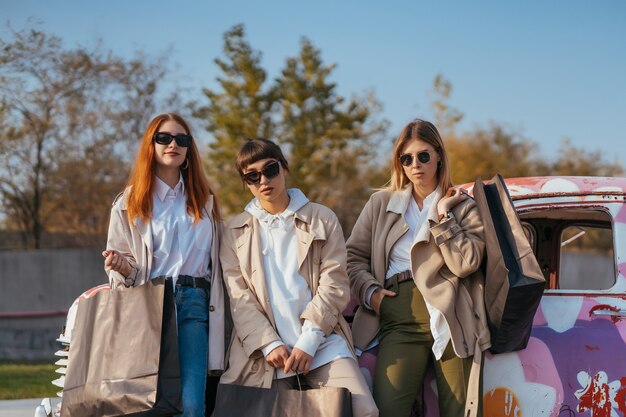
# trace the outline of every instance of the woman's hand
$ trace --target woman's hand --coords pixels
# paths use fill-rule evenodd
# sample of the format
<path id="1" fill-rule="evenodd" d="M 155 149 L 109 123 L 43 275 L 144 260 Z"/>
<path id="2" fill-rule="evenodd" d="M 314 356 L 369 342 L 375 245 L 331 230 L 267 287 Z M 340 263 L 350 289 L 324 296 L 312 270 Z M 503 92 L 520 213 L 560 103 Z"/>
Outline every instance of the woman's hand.
<path id="1" fill-rule="evenodd" d="M 117 251 L 112 250 L 110 251 L 103 251 L 102 254 L 105 259 L 104 262 L 105 269 L 110 269 L 118 272 L 125 277 L 129 276 L 132 270 L 131 266 L 127 259 Z"/>
<path id="2" fill-rule="evenodd" d="M 289 357 L 289 351 L 285 345 L 280 345 L 271 351 L 266 357 L 266 361 L 273 367 L 279 369 L 284 367 L 285 362 Z"/>
<path id="3" fill-rule="evenodd" d="M 309 372 L 312 363 L 313 357 L 305 352 L 297 348 L 294 348 L 291 354 L 284 364 L 284 372 L 287 373 L 290 371 L 301 373 L 305 375 Z"/>
<path id="4" fill-rule="evenodd" d="M 378 315 L 380 315 L 380 306 L 384 297 L 389 296 L 393 297 L 397 295 L 395 292 L 385 289 L 375 290 L 370 299 L 370 304 L 372 308 L 376 313 Z"/>
<path id="5" fill-rule="evenodd" d="M 440 219 L 449 211 L 459 203 L 463 199 L 462 195 L 463 193 L 460 187 L 451 187 L 443 197 L 439 201 L 437 205 L 437 209 L 438 213 Z"/>

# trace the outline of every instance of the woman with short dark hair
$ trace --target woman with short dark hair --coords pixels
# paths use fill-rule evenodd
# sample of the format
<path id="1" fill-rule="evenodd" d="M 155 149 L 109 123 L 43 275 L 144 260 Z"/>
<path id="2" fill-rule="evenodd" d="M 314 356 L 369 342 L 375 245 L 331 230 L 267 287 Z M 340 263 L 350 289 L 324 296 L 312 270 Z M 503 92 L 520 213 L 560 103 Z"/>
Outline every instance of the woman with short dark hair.
<path id="1" fill-rule="evenodd" d="M 267 139 L 253 139 L 246 142 L 237 154 L 236 165 L 239 173 L 254 197 L 242 213 L 230 220 L 226 226 L 220 253 L 226 287 L 229 294 L 234 327 L 228 367 L 221 380 L 225 383 L 261 387 L 289 387 L 294 385 L 296 372 L 311 386 L 323 385 L 348 388 L 352 394 L 354 416 L 378 416 L 378 411 L 356 361 L 349 328 L 342 314 L 350 298 L 346 264 L 346 250 L 342 231 L 337 218 L 329 208 L 312 202 L 298 189 L 286 189 L 286 177 L 289 171 L 288 163 L 277 145 Z"/>

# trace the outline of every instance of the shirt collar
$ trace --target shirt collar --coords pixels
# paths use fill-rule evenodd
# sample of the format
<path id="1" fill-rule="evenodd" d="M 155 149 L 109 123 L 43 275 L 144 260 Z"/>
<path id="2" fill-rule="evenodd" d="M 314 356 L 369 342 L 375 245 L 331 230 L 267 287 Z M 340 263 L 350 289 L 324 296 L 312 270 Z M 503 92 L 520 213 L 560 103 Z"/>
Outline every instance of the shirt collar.
<path id="1" fill-rule="evenodd" d="M 412 198 L 412 184 L 408 184 L 402 189 L 393 193 L 387 205 L 387 211 L 389 211 L 402 215 L 406 212 L 411 198 Z M 441 196 L 441 190 L 439 186 L 424 199 L 422 212 L 426 208 L 430 207 L 434 201 L 438 201 Z"/>
<path id="2" fill-rule="evenodd" d="M 154 192 L 158 197 L 161 202 L 163 202 L 169 191 L 173 191 L 175 195 L 179 195 L 179 193 L 184 193 L 185 191 L 184 183 L 182 173 L 179 176 L 179 180 L 175 187 L 172 189 L 162 180 L 157 176 L 155 176 L 156 179 Z"/>

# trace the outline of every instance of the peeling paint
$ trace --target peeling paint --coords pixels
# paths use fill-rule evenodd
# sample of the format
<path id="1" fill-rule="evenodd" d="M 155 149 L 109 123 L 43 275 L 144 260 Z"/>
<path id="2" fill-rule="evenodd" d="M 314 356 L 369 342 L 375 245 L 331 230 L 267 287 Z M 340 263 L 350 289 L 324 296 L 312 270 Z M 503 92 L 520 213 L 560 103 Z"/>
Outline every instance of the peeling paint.
<path id="1" fill-rule="evenodd" d="M 611 417 L 612 408 L 609 393 L 609 387 L 607 383 L 605 372 L 600 372 L 590 379 L 588 385 L 583 389 L 576 392 L 576 397 L 580 399 L 577 409 L 578 412 L 590 411 L 592 417 Z"/>
<path id="2" fill-rule="evenodd" d="M 599 314 L 594 316 L 594 312 L 601 311 L 610 311 L 618 313 L 622 310 L 615 306 L 610 305 L 606 304 L 599 304 L 592 307 L 589 311 L 589 317 L 600 317 L 609 318 L 615 323 L 621 320 L 624 317 L 612 315 L 603 315 Z"/>

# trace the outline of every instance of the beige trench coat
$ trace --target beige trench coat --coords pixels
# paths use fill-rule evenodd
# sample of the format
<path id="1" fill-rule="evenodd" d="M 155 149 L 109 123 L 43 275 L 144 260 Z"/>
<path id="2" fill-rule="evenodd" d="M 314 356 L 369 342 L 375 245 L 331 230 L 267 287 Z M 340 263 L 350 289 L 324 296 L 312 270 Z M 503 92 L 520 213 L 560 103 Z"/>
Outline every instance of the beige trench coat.
<path id="1" fill-rule="evenodd" d="M 107 250 L 116 250 L 128 259 L 132 268 L 131 274 L 126 278 L 116 271 L 106 270 L 113 287 L 140 285 L 148 281 L 151 272 L 153 252 L 152 233 L 150 222 L 146 222 L 138 217 L 130 224 L 127 213 L 127 202 L 125 193 L 119 196 L 113 204 L 109 226 L 107 245 Z M 219 374 L 224 369 L 226 348 L 225 329 L 226 312 L 221 269 L 219 259 L 219 245 L 222 226 L 220 222 L 213 221 L 213 242 L 211 250 L 211 276 L 206 280 L 210 280 L 211 286 L 209 305 L 209 327 L 208 372 L 212 374 Z M 211 194 L 205 207 L 205 214 L 212 212 L 213 204 L 213 198 Z"/>
<path id="2" fill-rule="evenodd" d="M 260 244 L 260 226 L 257 219 L 245 211 L 229 221 L 225 229 L 220 254 L 225 284 L 229 294 L 234 329 L 230 347 L 228 368 L 220 380 L 225 383 L 270 388 L 274 377 L 274 368 L 266 362 L 261 350 L 265 346 L 280 339 L 277 332 L 267 289 Z M 295 224 L 299 273 L 308 281 L 313 297 L 299 318 L 303 321 L 308 319 L 327 336 L 333 332 L 342 335 L 354 351 L 349 327 L 342 314 L 350 298 L 349 282 L 346 270 L 346 248 L 341 227 L 334 213 L 324 206 L 309 202 L 295 213 Z"/>
<path id="3" fill-rule="evenodd" d="M 472 409 L 476 403 L 481 352 L 490 347 L 490 339 L 484 303 L 484 278 L 480 268 L 485 250 L 483 226 L 473 199 L 467 197 L 452 209 L 453 218 L 439 224 L 435 209 L 429 213 L 430 233 L 418 237 L 411 251 L 411 263 L 415 284 L 427 302 L 443 313 L 451 332 L 451 339 L 455 353 L 462 358 L 474 355 L 474 361 L 477 366 L 473 367 L 470 383 L 474 385 L 468 392 L 468 405 L 473 400 Z M 379 317 L 375 312 L 363 306 L 368 288 L 373 285 L 383 287 L 388 266 L 391 249 L 401 236 L 409 230 L 403 216 L 412 194 L 410 185 L 396 192 L 386 190 L 375 193 L 366 204 L 355 225 L 347 244 L 348 256 L 348 272 L 350 277 L 352 294 L 358 299 L 360 306 L 355 315 L 352 327 L 355 346 L 363 350 L 376 336 L 379 330 Z"/>

